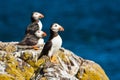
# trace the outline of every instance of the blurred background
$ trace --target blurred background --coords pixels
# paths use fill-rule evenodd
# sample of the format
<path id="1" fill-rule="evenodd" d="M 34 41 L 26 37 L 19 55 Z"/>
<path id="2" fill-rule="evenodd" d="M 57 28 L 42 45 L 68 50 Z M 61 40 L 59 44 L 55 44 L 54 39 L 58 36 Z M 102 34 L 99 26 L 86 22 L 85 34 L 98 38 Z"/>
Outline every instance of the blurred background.
<path id="1" fill-rule="evenodd" d="M 72 51 L 77 55 L 82 57 L 86 59 L 92 60 L 100 64 L 105 71 L 108 76 L 111 80 L 120 80 L 120 65 L 119 61 L 120 55 L 120 0 L 0 0 L 0 41 L 8 42 L 13 41 L 20 41 L 24 37 L 24 33 L 26 28 L 30 22 L 30 17 L 32 12 L 37 11 L 43 13 L 45 16 L 45 18 L 41 20 L 43 24 L 43 31 L 45 31 L 48 35 L 49 37 L 49 28 L 52 23 L 56 22 L 63 26 L 65 29 L 65 31 L 60 33 L 61 36 L 63 40 L 63 47 Z M 45 41 L 49 38 L 47 37 L 46 36 Z"/>

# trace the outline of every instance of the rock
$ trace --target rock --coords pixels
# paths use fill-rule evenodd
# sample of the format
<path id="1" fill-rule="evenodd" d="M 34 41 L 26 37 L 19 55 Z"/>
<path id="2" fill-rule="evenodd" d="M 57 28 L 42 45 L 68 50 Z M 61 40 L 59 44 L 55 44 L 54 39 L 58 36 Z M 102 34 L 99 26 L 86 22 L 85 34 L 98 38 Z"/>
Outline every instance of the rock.
<path id="1" fill-rule="evenodd" d="M 109 80 L 109 79 L 102 68 L 96 63 L 92 61 L 83 59 L 84 58 L 79 57 L 70 51 L 66 49 L 62 48 L 56 52 L 53 56 L 54 60 L 54 62 L 51 62 L 48 56 L 42 56 L 38 61 L 37 59 L 40 54 L 41 50 L 34 50 L 29 46 L 20 46 L 15 44 L 18 42 L 9 42 L 3 43 L 5 42 L 0 42 L 0 80 Z"/>

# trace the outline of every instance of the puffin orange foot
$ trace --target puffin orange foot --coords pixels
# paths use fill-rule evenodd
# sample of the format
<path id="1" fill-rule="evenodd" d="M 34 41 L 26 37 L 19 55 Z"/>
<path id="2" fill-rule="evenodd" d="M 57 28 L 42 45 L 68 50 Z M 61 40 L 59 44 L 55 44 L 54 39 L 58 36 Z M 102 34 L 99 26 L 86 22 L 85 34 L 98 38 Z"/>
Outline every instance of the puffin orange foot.
<path id="1" fill-rule="evenodd" d="M 36 46 L 32 46 L 34 50 L 39 50 L 39 47 L 35 45 Z"/>
<path id="2" fill-rule="evenodd" d="M 57 64 L 58 63 L 57 58 L 56 56 L 52 56 L 51 58 L 50 56 L 50 61 L 53 63 Z"/>

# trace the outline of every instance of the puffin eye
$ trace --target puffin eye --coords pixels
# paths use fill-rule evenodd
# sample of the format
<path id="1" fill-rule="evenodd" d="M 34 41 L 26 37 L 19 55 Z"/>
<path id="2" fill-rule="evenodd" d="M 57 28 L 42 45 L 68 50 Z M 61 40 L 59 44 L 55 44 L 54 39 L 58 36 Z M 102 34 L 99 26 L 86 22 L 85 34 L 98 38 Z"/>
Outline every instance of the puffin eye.
<path id="1" fill-rule="evenodd" d="M 57 25 L 54 26 L 57 27 Z"/>
<path id="2" fill-rule="evenodd" d="M 38 15 L 36 12 L 35 15 Z"/>

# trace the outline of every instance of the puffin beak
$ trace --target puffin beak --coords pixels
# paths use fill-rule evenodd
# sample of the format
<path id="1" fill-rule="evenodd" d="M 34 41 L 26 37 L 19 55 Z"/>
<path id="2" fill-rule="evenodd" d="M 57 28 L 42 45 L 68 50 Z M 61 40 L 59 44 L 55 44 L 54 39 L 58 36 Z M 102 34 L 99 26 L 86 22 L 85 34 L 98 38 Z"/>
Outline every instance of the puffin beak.
<path id="1" fill-rule="evenodd" d="M 39 18 L 44 18 L 44 15 L 42 14 L 40 14 Z"/>
<path id="2" fill-rule="evenodd" d="M 44 37 L 48 35 L 44 32 L 42 36 Z"/>
<path id="3" fill-rule="evenodd" d="M 60 26 L 59 31 L 64 31 L 64 29 L 65 28 L 61 27 Z"/>

